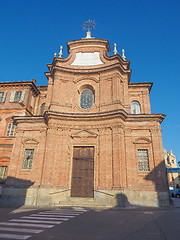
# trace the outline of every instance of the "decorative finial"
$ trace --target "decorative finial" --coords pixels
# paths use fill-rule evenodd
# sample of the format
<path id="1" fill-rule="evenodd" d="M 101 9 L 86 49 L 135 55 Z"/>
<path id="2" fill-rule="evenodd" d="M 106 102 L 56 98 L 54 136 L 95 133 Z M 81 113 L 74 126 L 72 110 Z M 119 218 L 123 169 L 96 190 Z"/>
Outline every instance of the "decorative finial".
<path id="1" fill-rule="evenodd" d="M 117 47 L 116 49 L 117 46 L 115 42 L 114 45 L 114 49 L 113 53 L 116 54 L 117 54 Z"/>
<path id="2" fill-rule="evenodd" d="M 60 51 L 58 55 L 61 59 L 63 54 L 62 51 L 63 47 L 61 45 L 60 47 Z"/>
<path id="3" fill-rule="evenodd" d="M 54 58 L 57 57 L 57 53 L 55 51 L 54 56 Z"/>
<path id="4" fill-rule="evenodd" d="M 92 20 L 88 20 L 86 23 L 85 20 L 83 26 L 82 24 L 83 30 L 88 30 L 86 34 L 87 34 L 86 37 L 87 38 L 91 38 L 91 31 L 89 30 L 94 29 L 95 29 L 96 24 L 94 19 L 92 22 Z"/>
<path id="5" fill-rule="evenodd" d="M 123 48 L 122 50 L 122 59 L 125 61 L 126 58 L 124 54 L 125 54 L 125 50 Z"/>

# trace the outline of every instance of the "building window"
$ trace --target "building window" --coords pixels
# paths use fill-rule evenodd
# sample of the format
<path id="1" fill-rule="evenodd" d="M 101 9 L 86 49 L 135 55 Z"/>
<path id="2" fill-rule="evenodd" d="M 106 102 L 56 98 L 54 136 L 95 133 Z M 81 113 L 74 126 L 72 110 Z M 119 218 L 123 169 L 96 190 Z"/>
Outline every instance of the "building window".
<path id="1" fill-rule="evenodd" d="M 94 92 L 93 94 L 92 90 L 89 89 L 85 89 L 81 92 L 80 97 L 80 105 L 82 109 L 87 109 L 91 108 L 94 102 Z"/>
<path id="2" fill-rule="evenodd" d="M 16 91 L 14 102 L 19 102 L 21 100 L 22 92 L 23 91 Z"/>
<path id="3" fill-rule="evenodd" d="M 0 166 L 0 183 L 4 182 L 6 177 L 7 170 L 7 166 Z"/>
<path id="4" fill-rule="evenodd" d="M 131 114 L 140 114 L 141 113 L 141 109 L 140 104 L 138 101 L 132 101 L 131 104 Z"/>
<path id="5" fill-rule="evenodd" d="M 43 115 L 45 107 L 45 103 L 43 103 L 40 108 L 40 115 Z"/>
<path id="6" fill-rule="evenodd" d="M 6 92 L 0 92 L 0 103 L 1 103 L 5 102 L 6 94 Z"/>
<path id="7" fill-rule="evenodd" d="M 34 153 L 34 149 L 25 149 L 25 154 L 24 155 L 22 169 L 31 169 L 32 167 L 33 157 Z"/>
<path id="8" fill-rule="evenodd" d="M 150 171 L 149 165 L 149 161 L 148 150 L 146 149 L 138 149 L 138 167 L 140 172 L 145 172 Z"/>
<path id="9" fill-rule="evenodd" d="M 6 136 L 14 136 L 15 126 L 15 124 L 13 123 L 9 123 L 8 126 Z"/>
<path id="10" fill-rule="evenodd" d="M 11 91 L 10 102 L 16 102 L 23 103 L 24 102 L 25 94 L 25 90 L 21 91 Z"/>

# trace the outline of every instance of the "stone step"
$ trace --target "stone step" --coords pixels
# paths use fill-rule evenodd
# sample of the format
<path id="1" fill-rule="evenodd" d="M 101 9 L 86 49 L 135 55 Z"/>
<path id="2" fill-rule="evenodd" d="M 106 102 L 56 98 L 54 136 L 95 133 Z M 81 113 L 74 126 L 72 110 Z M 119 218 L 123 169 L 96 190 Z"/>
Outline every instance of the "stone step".
<path id="1" fill-rule="evenodd" d="M 108 207 L 106 206 L 102 206 L 102 204 L 100 204 L 94 199 L 87 199 L 87 200 L 82 198 L 82 199 L 77 198 L 77 199 L 72 198 L 74 199 L 67 201 L 60 201 L 59 203 L 55 203 L 54 206 L 72 206 L 76 207 L 74 206 L 81 207 L 90 207 L 88 208 L 95 207 Z"/>
<path id="2" fill-rule="evenodd" d="M 52 206 L 59 207 L 79 207 L 94 208 L 109 208 L 112 206 L 104 206 L 97 204 L 91 204 L 83 203 L 85 204 L 79 203 L 69 203 L 65 202 L 63 203 L 55 204 Z"/>
<path id="3" fill-rule="evenodd" d="M 88 202 L 93 203 L 91 202 L 96 202 L 96 199 L 92 198 L 84 198 L 76 197 L 72 197 L 68 199 L 67 200 L 67 201 L 74 202 Z"/>

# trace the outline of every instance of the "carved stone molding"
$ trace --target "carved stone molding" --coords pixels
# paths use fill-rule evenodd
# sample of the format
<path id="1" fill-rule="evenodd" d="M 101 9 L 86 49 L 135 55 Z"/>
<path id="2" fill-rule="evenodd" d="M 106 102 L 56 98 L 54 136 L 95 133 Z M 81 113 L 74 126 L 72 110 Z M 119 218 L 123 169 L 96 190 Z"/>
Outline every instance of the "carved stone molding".
<path id="1" fill-rule="evenodd" d="M 127 129 L 125 130 L 125 134 L 126 136 L 130 135 L 131 137 L 132 129 Z"/>
<path id="2" fill-rule="evenodd" d="M 118 126 L 113 126 L 112 128 L 113 134 L 124 134 L 124 130 L 122 125 L 116 125 Z"/>
<path id="3" fill-rule="evenodd" d="M 151 140 L 149 138 L 145 137 L 138 137 L 140 138 L 136 138 L 133 142 L 135 144 L 148 144 L 146 143 L 150 144 L 151 142 Z"/>
<path id="4" fill-rule="evenodd" d="M 101 77 L 101 80 L 107 80 L 107 81 L 111 80 L 116 77 L 120 78 L 121 80 L 122 76 L 120 73 L 113 73 L 115 74 L 108 75 Z"/>
<path id="5" fill-rule="evenodd" d="M 97 138 L 98 134 L 92 131 L 87 129 L 82 129 L 84 130 L 77 131 L 71 134 L 70 135 L 71 138 Z"/>
<path id="6" fill-rule="evenodd" d="M 150 131 L 153 135 L 156 134 L 157 135 L 161 133 L 161 129 L 159 128 L 152 128 L 154 129 L 150 129 Z"/>
<path id="7" fill-rule="evenodd" d="M 91 81 L 95 81 L 93 82 L 99 83 L 100 80 L 94 77 L 88 77 L 82 76 L 84 77 L 79 77 L 73 81 L 75 84 L 81 81 L 85 80 L 86 81 L 90 80 Z"/>
<path id="8" fill-rule="evenodd" d="M 25 145 L 36 145 L 40 142 L 36 139 L 32 138 L 26 138 L 22 140 L 22 144 Z"/>

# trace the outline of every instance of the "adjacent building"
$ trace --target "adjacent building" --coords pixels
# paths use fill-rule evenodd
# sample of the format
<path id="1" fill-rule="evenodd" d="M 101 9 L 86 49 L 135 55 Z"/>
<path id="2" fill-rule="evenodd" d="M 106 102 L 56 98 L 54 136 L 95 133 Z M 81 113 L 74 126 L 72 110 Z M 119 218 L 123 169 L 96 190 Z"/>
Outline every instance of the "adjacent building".
<path id="1" fill-rule="evenodd" d="M 168 181 L 169 187 L 176 189 L 174 188 L 180 188 L 180 168 L 177 168 L 176 156 L 173 153 L 171 148 L 169 153 L 166 149 L 164 149 L 165 163 L 167 170 Z"/>
<path id="2" fill-rule="evenodd" d="M 124 56 L 115 53 L 112 57 L 108 55 L 110 48 L 108 40 L 88 37 L 86 38 L 67 42 L 69 56 L 63 59 L 61 51 L 58 58 L 55 53 L 52 63 L 47 65 L 49 70 L 45 73 L 48 80 L 48 86 L 37 86 L 35 80 L 24 82 L 4 82 L 0 84 L 0 178 L 5 181 L 3 188 L 3 195 L 0 200 L 1 204 L 10 203 L 19 203 L 29 205 L 41 205 L 66 206 L 70 205 L 91 206 L 126 206 L 130 205 L 153 206 L 169 206 L 169 198 L 164 160 L 164 153 L 160 125 L 166 115 L 159 113 L 151 113 L 149 94 L 152 86 L 152 82 L 130 83 L 131 76 L 130 61 L 126 61 Z"/>

